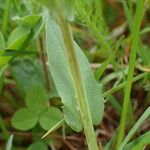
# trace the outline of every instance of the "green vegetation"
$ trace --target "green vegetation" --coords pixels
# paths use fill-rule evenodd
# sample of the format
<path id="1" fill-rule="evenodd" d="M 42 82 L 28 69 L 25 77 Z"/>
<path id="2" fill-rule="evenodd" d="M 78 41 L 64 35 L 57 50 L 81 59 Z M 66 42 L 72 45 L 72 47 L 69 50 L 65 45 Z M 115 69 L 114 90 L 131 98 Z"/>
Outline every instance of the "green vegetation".
<path id="1" fill-rule="evenodd" d="M 25 0 L 0 0 L 0 106 L 0 148 L 8 150 L 49 150 L 58 150 L 62 149 L 67 150 L 83 149 L 96 150 L 138 150 L 149 149 L 150 141 L 149 125 L 150 109 L 150 73 L 150 43 L 149 39 L 150 29 L 149 23 L 150 19 L 148 16 L 150 9 L 150 2 L 145 0 L 131 1 L 120 0 L 116 2 L 109 0 L 105 1 L 99 0 Z"/>

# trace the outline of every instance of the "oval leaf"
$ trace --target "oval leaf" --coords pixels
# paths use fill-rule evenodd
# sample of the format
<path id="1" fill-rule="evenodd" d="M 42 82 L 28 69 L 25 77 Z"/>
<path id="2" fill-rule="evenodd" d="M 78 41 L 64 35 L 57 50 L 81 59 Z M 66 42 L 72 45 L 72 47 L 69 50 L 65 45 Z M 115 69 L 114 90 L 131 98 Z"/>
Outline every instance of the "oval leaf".
<path id="1" fill-rule="evenodd" d="M 14 128 L 25 131 L 26 130 L 32 129 L 36 124 L 38 121 L 38 116 L 33 112 L 26 108 L 21 108 L 23 109 L 19 109 L 18 112 L 17 110 L 13 116 L 12 120 L 12 124 Z"/>
<path id="2" fill-rule="evenodd" d="M 67 123 L 69 125 L 76 131 L 80 131 L 84 128 L 82 123 L 80 114 L 79 109 L 76 98 L 76 90 L 73 83 L 71 74 L 69 66 L 69 62 L 65 54 L 66 53 L 65 46 L 64 44 L 62 35 L 59 27 L 54 21 L 51 17 L 49 17 L 46 23 L 46 42 L 48 57 L 50 70 L 59 95 L 61 98 L 64 106 L 63 108 L 64 112 L 64 116 Z M 104 106 L 103 99 L 101 91 L 101 86 L 97 83 L 95 79 L 89 63 L 87 59 L 80 48 L 78 47 L 76 43 L 74 43 L 79 64 L 81 72 L 82 79 L 84 80 L 86 94 L 88 99 L 91 112 L 92 119 L 94 124 L 97 125 L 99 124 L 102 118 L 103 114 Z"/>
<path id="3" fill-rule="evenodd" d="M 25 93 L 31 89 L 31 88 L 34 84 L 38 82 L 39 83 L 43 84 L 44 86 L 44 82 L 42 80 L 42 74 L 40 69 L 36 67 L 36 66 L 32 59 L 26 59 L 28 58 L 24 59 L 23 58 L 19 59 L 15 59 L 14 61 L 12 61 L 10 69 L 11 69 L 13 77 L 17 85 L 17 86 L 22 93 Z M 40 66 L 39 63 L 38 66 Z"/>
<path id="4" fill-rule="evenodd" d="M 62 113 L 61 112 L 58 108 L 52 107 L 50 107 L 47 111 L 42 114 L 39 120 L 39 122 L 42 128 L 46 130 L 48 130 L 54 126 L 63 119 Z"/>
<path id="5" fill-rule="evenodd" d="M 29 150 L 48 150 L 48 149 L 47 145 L 41 142 L 36 142 L 32 144 L 26 149 Z"/>
<path id="6" fill-rule="evenodd" d="M 32 111 L 38 114 L 39 114 L 43 111 L 46 110 L 47 106 L 48 108 L 48 95 L 46 91 L 46 90 L 42 84 L 35 83 L 37 84 L 33 85 L 32 86 L 28 91 L 27 90 L 25 101 L 28 108 Z"/>

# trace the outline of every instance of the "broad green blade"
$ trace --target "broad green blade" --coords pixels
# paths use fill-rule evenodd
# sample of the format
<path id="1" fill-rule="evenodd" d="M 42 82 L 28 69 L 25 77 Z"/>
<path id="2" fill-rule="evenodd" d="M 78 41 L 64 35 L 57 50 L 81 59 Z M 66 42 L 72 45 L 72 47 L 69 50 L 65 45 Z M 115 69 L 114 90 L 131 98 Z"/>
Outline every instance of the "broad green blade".
<path id="1" fill-rule="evenodd" d="M 83 129 L 83 125 L 82 123 L 78 105 L 76 98 L 76 90 L 73 83 L 74 83 L 72 79 L 71 72 L 69 66 L 69 62 L 65 54 L 65 46 L 64 44 L 62 35 L 59 27 L 51 17 L 48 17 L 48 19 L 46 23 L 46 42 L 48 58 L 50 71 L 58 92 L 59 96 L 61 97 L 63 104 L 63 108 L 65 120 L 68 125 L 73 129 L 78 132 L 82 130 Z M 76 51 L 76 55 L 77 55 L 82 77 L 85 87 L 86 92 L 90 107 L 92 119 L 94 125 L 98 125 L 102 119 L 104 107 L 103 99 L 101 91 L 101 87 L 96 81 L 87 59 L 78 45 L 74 42 L 74 44 Z"/>

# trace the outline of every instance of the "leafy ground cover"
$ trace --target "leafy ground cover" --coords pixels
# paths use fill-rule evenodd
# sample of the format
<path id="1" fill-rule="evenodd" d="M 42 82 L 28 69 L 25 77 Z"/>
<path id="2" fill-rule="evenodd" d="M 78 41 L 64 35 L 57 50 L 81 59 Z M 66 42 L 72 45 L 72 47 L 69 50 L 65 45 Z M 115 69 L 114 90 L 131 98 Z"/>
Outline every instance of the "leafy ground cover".
<path id="1" fill-rule="evenodd" d="M 150 27 L 149 22 L 150 4 L 149 0 L 128 1 L 98 0 L 27 0 L 0 0 L 0 101 L 0 149 L 13 150 L 49 150 L 87 150 L 137 150 L 150 149 L 150 122 L 149 118 L 150 114 L 150 44 L 149 37 Z"/>

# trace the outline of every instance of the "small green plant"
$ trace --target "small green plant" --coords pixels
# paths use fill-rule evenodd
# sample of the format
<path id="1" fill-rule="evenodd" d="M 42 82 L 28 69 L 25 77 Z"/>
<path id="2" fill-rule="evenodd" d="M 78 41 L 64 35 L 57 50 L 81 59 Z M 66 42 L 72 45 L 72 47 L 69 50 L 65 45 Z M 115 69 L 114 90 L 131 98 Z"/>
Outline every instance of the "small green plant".
<path id="1" fill-rule="evenodd" d="M 46 92 L 43 87 L 39 84 L 34 84 L 34 86 L 31 86 L 31 90 L 30 88 L 28 92 L 26 92 L 25 102 L 27 107 L 19 109 L 14 115 L 12 119 L 12 125 L 16 128 L 20 130 L 27 130 L 32 129 L 39 121 L 39 123 L 43 129 L 47 130 L 52 127 L 63 119 L 61 112 L 57 108 L 53 107 L 48 108 L 48 96 Z M 48 117 L 51 116 L 50 118 Z"/>

